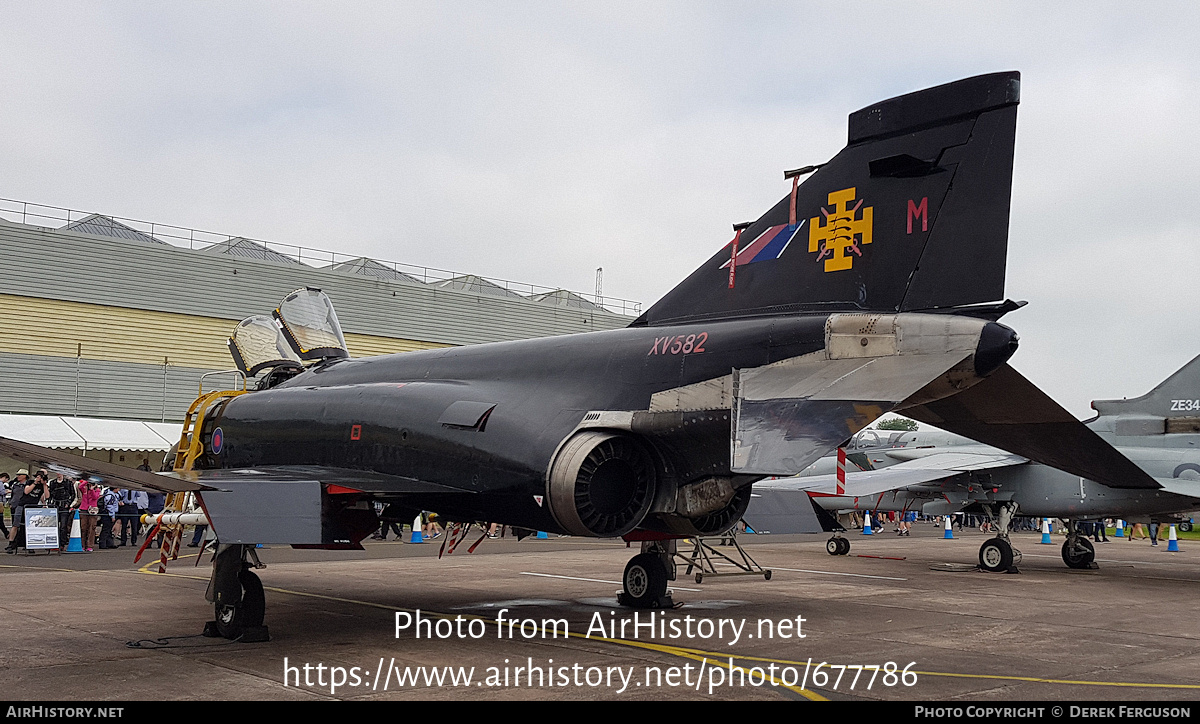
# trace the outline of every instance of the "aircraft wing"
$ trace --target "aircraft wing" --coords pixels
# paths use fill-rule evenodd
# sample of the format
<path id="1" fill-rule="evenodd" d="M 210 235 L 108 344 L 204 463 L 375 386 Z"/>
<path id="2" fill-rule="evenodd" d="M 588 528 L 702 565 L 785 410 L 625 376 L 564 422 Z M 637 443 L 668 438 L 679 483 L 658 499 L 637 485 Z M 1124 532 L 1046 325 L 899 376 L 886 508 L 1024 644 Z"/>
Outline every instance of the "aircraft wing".
<path id="1" fill-rule="evenodd" d="M 42 467 L 75 478 L 87 477 L 101 484 L 119 488 L 170 493 L 204 490 L 206 486 L 196 481 L 188 481 L 161 474 L 139 470 L 7 438 L 0 437 L 0 453 L 17 460 L 29 461 L 32 468 Z"/>
<path id="2" fill-rule="evenodd" d="M 423 481 L 408 477 L 355 469 L 326 466 L 302 465 L 277 465 L 248 468 L 213 469 L 166 473 L 165 476 L 184 482 L 200 485 L 209 492 L 204 498 L 211 497 L 214 492 L 228 493 L 248 484 L 282 484 L 304 482 L 311 482 L 342 487 L 349 491 L 388 494 L 473 493 L 471 489 Z"/>
<path id="3" fill-rule="evenodd" d="M 832 474 L 757 483 L 754 490 L 802 491 L 820 495 L 841 495 L 849 497 L 864 497 L 915 485 L 941 480 L 963 473 L 1027 463 L 1029 459 L 1000 451 L 990 453 L 973 453 L 951 452 L 938 453 L 877 470 L 847 471 L 844 492 L 838 494 L 836 474 Z"/>
<path id="4" fill-rule="evenodd" d="M 1163 486 L 1006 363 L 977 384 L 953 396 L 896 410 L 905 416 L 1004 450 L 1015 452 L 1041 463 L 1113 488 L 1157 489 Z"/>
<path id="5" fill-rule="evenodd" d="M 1200 480 L 1195 480 L 1179 478 L 1155 478 L 1162 486 L 1165 491 L 1173 494 L 1197 498 L 1200 498 Z"/>

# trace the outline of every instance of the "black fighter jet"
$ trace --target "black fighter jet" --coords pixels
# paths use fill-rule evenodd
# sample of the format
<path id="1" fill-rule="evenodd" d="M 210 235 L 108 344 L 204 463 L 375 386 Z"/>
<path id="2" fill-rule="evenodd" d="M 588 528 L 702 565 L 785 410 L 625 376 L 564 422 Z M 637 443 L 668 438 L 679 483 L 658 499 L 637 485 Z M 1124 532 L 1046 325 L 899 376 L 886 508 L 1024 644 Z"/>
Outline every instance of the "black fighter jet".
<path id="1" fill-rule="evenodd" d="M 755 480 L 797 473 L 886 412 L 918 409 L 939 426 L 1099 482 L 1146 475 L 1005 364 L 1017 347 L 1017 334 L 996 320 L 1021 305 L 1003 298 L 1019 73 L 1005 72 L 975 77 L 878 102 L 850 115 L 847 147 L 826 163 L 785 173 L 793 189 L 754 222 L 734 226 L 734 238 L 626 329 L 354 359 L 348 356 L 331 304 L 317 289 L 297 290 L 268 318 L 250 318 L 236 330 L 230 347 L 247 374 L 268 370 L 255 391 L 202 397 L 193 406 L 172 474 L 159 476 L 75 461 L 81 469 L 128 487 L 197 491 L 220 543 L 207 596 L 216 608 L 215 630 L 229 637 L 262 630 L 262 586 L 249 568 L 255 543 L 353 549 L 384 520 L 410 520 L 421 510 L 437 511 L 444 521 L 503 523 L 520 529 L 640 541 L 642 550 L 626 567 L 623 603 L 641 607 L 668 606 L 675 539 L 729 530 L 745 512 Z M 71 466 L 70 456 L 0 440 L 2 452 Z"/>

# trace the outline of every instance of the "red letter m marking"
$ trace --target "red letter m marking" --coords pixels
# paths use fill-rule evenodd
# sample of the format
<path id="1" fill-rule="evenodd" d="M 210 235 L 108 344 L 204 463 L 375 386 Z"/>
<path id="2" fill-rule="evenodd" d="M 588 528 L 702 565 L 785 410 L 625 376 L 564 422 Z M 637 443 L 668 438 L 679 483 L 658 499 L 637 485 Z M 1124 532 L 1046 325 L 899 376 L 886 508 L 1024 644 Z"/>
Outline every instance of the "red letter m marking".
<path id="1" fill-rule="evenodd" d="M 907 215 L 907 234 L 913 234 L 913 222 L 915 218 L 919 216 L 921 221 L 921 231 L 924 232 L 928 231 L 928 208 L 927 197 L 923 197 L 919 205 L 916 205 L 912 199 L 908 200 Z"/>

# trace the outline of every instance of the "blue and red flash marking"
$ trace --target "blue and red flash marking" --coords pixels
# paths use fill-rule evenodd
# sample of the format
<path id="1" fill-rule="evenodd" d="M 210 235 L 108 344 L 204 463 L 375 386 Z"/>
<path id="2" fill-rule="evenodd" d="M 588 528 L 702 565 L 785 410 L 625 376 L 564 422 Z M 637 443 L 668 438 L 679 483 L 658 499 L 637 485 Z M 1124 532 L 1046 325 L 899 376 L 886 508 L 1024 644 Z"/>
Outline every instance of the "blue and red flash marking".
<path id="1" fill-rule="evenodd" d="M 736 263 L 738 267 L 757 262 L 778 259 L 790 244 L 804 224 L 804 220 L 797 224 L 789 224 L 773 226 L 767 229 L 749 244 L 738 250 L 736 257 Z M 731 263 L 728 259 L 720 268 L 728 268 Z"/>

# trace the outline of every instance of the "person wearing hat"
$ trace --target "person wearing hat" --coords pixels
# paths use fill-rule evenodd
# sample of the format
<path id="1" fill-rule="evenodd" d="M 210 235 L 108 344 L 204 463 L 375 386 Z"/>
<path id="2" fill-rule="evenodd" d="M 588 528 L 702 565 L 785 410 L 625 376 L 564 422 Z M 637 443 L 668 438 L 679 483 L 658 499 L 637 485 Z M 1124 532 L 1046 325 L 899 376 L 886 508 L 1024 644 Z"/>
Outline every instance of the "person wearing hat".
<path id="1" fill-rule="evenodd" d="M 15 553 L 17 549 L 25 545 L 24 508 L 43 504 L 48 496 L 48 487 L 45 483 L 44 473 L 40 471 L 31 482 L 28 478 L 28 470 L 23 468 L 18 471 L 13 487 L 14 509 L 14 524 L 9 545 L 5 551 L 10 554 Z"/>

